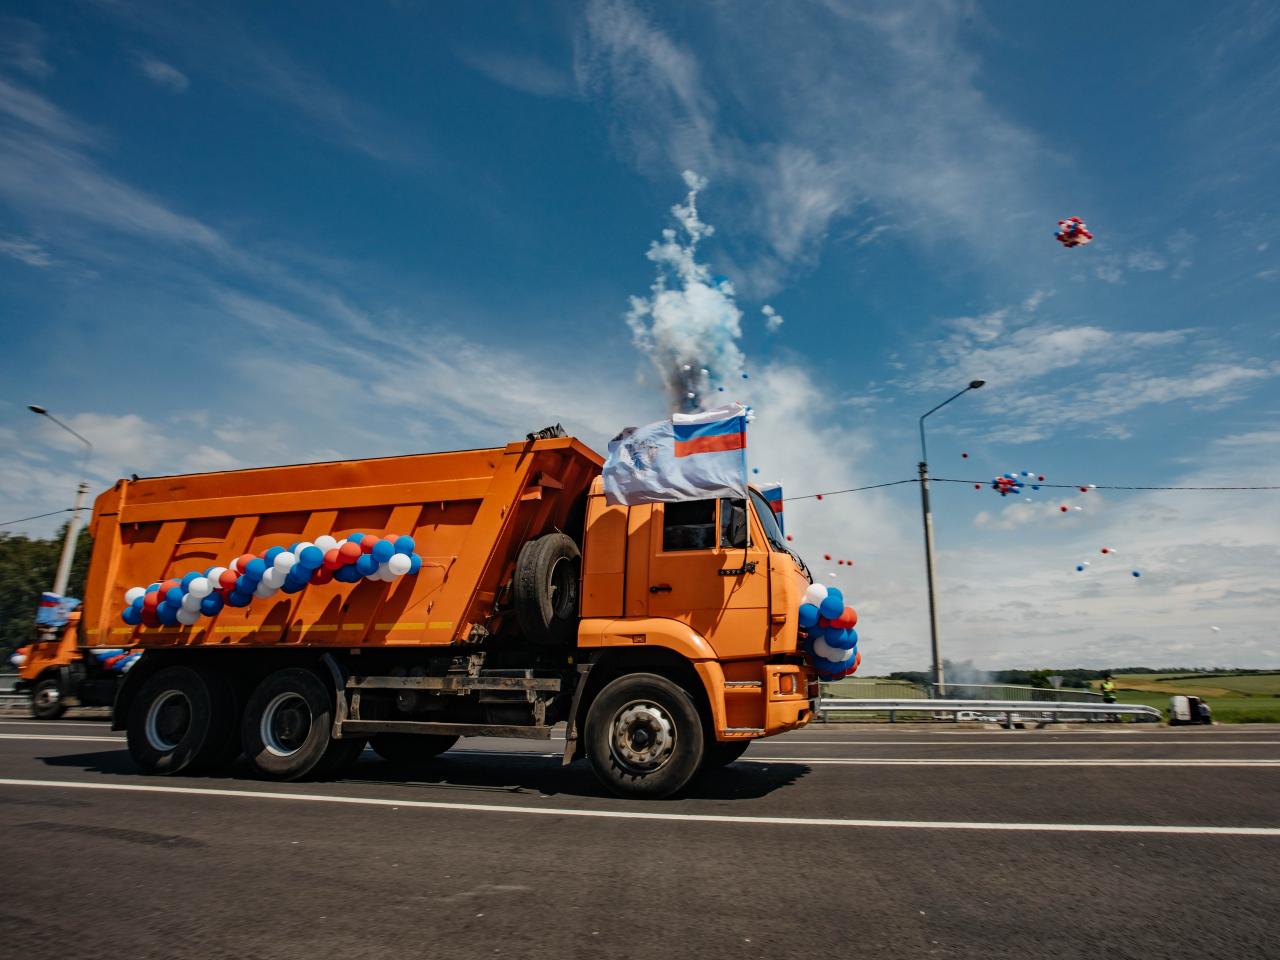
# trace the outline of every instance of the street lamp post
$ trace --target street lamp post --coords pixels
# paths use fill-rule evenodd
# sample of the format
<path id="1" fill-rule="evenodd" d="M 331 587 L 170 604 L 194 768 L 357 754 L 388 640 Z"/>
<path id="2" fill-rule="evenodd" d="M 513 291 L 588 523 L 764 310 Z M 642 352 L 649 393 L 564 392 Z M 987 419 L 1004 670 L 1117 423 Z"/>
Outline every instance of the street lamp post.
<path id="1" fill-rule="evenodd" d="M 76 541 L 80 527 L 80 519 L 84 498 L 89 486 L 85 479 L 93 448 L 91 442 L 57 418 L 44 407 L 37 405 L 29 405 L 28 409 L 37 414 L 49 419 L 72 435 L 86 446 L 86 453 L 80 469 L 82 479 L 79 483 L 71 519 L 69 520 L 61 556 L 52 589 L 53 593 L 61 596 L 65 594 L 74 557 Z"/>
<path id="2" fill-rule="evenodd" d="M 968 386 L 929 410 L 918 419 L 921 445 L 921 459 L 918 466 L 919 472 L 925 544 L 932 660 L 935 689 L 938 696 L 945 696 L 945 678 L 939 648 L 935 587 L 935 574 L 933 532 L 928 482 L 927 453 L 924 422 L 927 417 L 970 390 L 978 389 L 985 384 L 985 380 L 972 380 Z"/>

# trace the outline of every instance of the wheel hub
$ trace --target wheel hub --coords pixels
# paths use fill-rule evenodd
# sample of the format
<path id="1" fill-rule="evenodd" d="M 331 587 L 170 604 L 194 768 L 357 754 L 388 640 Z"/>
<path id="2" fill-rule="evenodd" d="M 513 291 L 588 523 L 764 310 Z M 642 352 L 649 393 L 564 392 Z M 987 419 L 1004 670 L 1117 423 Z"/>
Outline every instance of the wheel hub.
<path id="1" fill-rule="evenodd" d="M 162 753 L 166 753 L 176 748 L 188 731 L 191 721 L 191 704 L 186 694 L 178 690 L 168 690 L 153 699 L 147 714 L 145 728 L 146 739 L 152 748 Z"/>
<path id="2" fill-rule="evenodd" d="M 675 726 L 670 716 L 662 706 L 649 701 L 633 701 L 620 709 L 615 715 L 612 726 L 611 749 L 615 760 L 623 767 L 638 773 L 646 773 L 658 769 L 670 758 L 675 746 Z"/>
<path id="3" fill-rule="evenodd" d="M 280 757 L 292 757 L 305 743 L 312 728 L 312 716 L 310 708 L 305 699 L 297 693 L 287 692 L 278 695 L 268 704 L 262 715 L 260 730 L 262 741 L 268 752 Z"/>
<path id="4" fill-rule="evenodd" d="M 51 707 L 57 704 L 60 699 L 60 692 L 57 687 L 50 685 L 41 688 L 36 691 L 34 696 L 34 700 L 37 706 L 44 707 Z"/>

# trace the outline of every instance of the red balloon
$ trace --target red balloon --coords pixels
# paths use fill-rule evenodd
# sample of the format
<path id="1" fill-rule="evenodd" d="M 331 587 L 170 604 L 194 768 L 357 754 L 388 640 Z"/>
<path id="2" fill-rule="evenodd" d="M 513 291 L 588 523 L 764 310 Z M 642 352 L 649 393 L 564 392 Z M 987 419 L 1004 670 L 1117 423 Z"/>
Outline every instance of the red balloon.
<path id="1" fill-rule="evenodd" d="M 1063 506 L 1060 506 L 1060 511 L 1063 512 L 1068 512 L 1069 507 L 1065 505 L 1061 505 Z"/>
<path id="2" fill-rule="evenodd" d="M 1043 475 L 1039 475 L 1037 479 L 1038 479 L 1039 483 L 1045 481 L 1045 476 Z"/>
<path id="3" fill-rule="evenodd" d="M 857 615 L 855 610 L 851 607 L 846 606 L 841 615 L 831 623 L 835 627 L 845 629 L 853 628 L 857 622 Z"/>
<path id="4" fill-rule="evenodd" d="M 345 564 L 341 555 L 339 549 L 335 547 L 325 552 L 323 563 L 323 569 L 332 571 Z"/>
<path id="5" fill-rule="evenodd" d="M 820 501 L 824 499 L 822 494 L 817 494 L 815 499 Z"/>
<path id="6" fill-rule="evenodd" d="M 158 605 L 161 599 L 161 591 L 157 590 L 145 594 L 144 598 L 143 607 L 144 611 L 153 611 Z"/>
<path id="7" fill-rule="evenodd" d="M 1105 548 L 1101 548 L 1101 553 L 1105 555 L 1109 553 L 1110 552 L 1109 548 L 1103 547 Z"/>
<path id="8" fill-rule="evenodd" d="M 823 628 L 832 626 L 832 621 L 820 615 L 817 626 Z"/>
<path id="9" fill-rule="evenodd" d="M 338 548 L 338 552 L 344 565 L 357 561 L 362 554 L 361 544 L 349 541 Z"/>
<path id="10" fill-rule="evenodd" d="M 365 554 L 369 554 L 373 548 L 381 539 L 375 535 L 367 534 L 358 544 L 361 551 Z"/>
<path id="11" fill-rule="evenodd" d="M 1083 493 L 1087 493 L 1089 489 L 1085 486 L 1080 486 L 1078 489 Z"/>
<path id="12" fill-rule="evenodd" d="M 235 565 L 240 573 L 244 572 L 246 565 L 252 560 L 257 558 L 253 553 L 247 553 L 236 558 Z"/>
<path id="13" fill-rule="evenodd" d="M 968 455 L 969 454 L 961 452 L 963 453 L 961 454 L 962 458 L 968 458 Z"/>
<path id="14" fill-rule="evenodd" d="M 824 554 L 824 560 L 829 561 L 833 558 L 830 554 Z"/>
<path id="15" fill-rule="evenodd" d="M 141 615 L 142 623 L 148 627 L 155 627 L 159 626 L 159 619 L 157 614 L 154 609 L 149 609 L 144 607 Z"/>
<path id="16" fill-rule="evenodd" d="M 975 483 L 974 486 L 975 490 L 980 490 L 982 489 L 982 485 L 978 483 Z"/>
<path id="17" fill-rule="evenodd" d="M 175 587 L 179 587 L 181 584 L 180 580 L 174 579 L 170 579 L 163 581 L 158 591 L 161 598 L 171 589 Z"/>
<path id="18" fill-rule="evenodd" d="M 316 585 L 326 584 L 332 581 L 334 575 L 332 570 L 321 567 L 314 571 L 310 579 L 310 583 Z"/>
<path id="19" fill-rule="evenodd" d="M 786 539 L 787 541 L 791 541 L 793 540 L 793 536 L 791 535 L 786 535 Z"/>
<path id="20" fill-rule="evenodd" d="M 228 569 L 220 574 L 218 581 L 220 587 L 228 591 L 234 587 L 239 575 L 234 570 Z"/>

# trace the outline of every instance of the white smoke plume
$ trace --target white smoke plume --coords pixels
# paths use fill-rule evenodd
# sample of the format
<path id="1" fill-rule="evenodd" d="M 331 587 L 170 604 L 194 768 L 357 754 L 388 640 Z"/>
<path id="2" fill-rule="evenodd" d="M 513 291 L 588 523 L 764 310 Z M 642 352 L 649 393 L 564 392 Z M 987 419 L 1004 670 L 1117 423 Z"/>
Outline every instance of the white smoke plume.
<path id="1" fill-rule="evenodd" d="M 716 406 L 725 401 L 727 383 L 742 376 L 745 360 L 737 344 L 741 334 L 741 312 L 736 305 L 731 281 L 713 277 L 708 267 L 696 261 L 697 244 L 714 233 L 714 228 L 700 220 L 696 203 L 699 192 L 706 187 L 706 180 L 690 170 L 682 176 L 689 190 L 684 202 L 671 207 L 678 228 L 664 228 L 661 240 L 652 243 L 646 256 L 657 265 L 657 274 L 648 297 L 633 297 L 626 319 L 637 347 L 652 359 L 674 410 L 695 411 Z"/>
<path id="2" fill-rule="evenodd" d="M 767 330 L 771 333 L 775 333 L 780 329 L 784 322 L 784 318 L 770 305 L 767 304 L 762 307 L 761 311 L 764 316 Z"/>

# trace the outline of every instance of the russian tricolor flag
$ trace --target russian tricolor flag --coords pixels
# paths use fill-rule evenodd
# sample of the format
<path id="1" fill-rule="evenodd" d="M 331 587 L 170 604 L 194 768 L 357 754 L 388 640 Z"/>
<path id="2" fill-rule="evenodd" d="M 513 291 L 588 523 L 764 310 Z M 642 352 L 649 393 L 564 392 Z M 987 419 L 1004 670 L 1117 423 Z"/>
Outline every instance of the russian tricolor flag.
<path id="1" fill-rule="evenodd" d="M 746 450 L 746 418 L 744 414 L 722 418 L 723 409 L 709 414 L 677 415 L 673 417 L 674 455 L 679 458 L 698 454 Z"/>
<path id="2" fill-rule="evenodd" d="M 759 490 L 771 509 L 781 530 L 785 533 L 784 518 L 784 503 L 782 487 L 779 483 L 769 485 L 760 485 Z"/>

